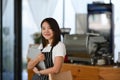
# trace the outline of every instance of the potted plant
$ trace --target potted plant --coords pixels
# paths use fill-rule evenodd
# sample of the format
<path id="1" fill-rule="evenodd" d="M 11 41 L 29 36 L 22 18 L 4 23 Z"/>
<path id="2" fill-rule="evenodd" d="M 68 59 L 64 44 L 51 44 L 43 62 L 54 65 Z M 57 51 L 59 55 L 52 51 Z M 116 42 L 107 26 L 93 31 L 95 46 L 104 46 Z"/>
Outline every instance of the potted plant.
<path id="1" fill-rule="evenodd" d="M 41 33 L 39 32 L 34 32 L 36 33 L 32 34 L 32 38 L 33 38 L 35 44 L 40 44 L 41 42 Z"/>

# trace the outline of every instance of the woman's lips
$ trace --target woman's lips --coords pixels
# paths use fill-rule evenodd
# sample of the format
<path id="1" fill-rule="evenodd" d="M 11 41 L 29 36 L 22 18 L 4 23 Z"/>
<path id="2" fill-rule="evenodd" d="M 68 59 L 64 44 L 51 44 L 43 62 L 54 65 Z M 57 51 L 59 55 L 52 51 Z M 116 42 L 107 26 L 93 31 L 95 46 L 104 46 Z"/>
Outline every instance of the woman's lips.
<path id="1" fill-rule="evenodd" d="M 49 34 L 44 34 L 45 37 L 46 35 L 46 37 L 51 35 Z"/>

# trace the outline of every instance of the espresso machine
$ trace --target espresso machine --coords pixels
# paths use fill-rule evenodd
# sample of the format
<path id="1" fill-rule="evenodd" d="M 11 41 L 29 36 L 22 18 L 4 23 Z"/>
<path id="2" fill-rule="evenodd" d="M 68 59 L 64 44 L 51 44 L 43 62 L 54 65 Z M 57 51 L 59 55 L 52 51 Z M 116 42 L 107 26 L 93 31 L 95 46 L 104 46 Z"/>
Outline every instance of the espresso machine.
<path id="1" fill-rule="evenodd" d="M 109 3 L 111 4 L 99 3 L 91 3 L 93 4 L 88 4 L 87 7 L 88 14 L 87 15 L 87 31 L 89 34 L 89 54 L 90 52 L 92 59 L 91 57 L 92 61 L 91 64 L 100 65 L 105 65 L 112 64 L 113 62 L 114 53 L 112 52 L 114 52 L 113 47 L 114 38 L 113 33 L 114 33 L 113 18 L 113 4 Z M 93 35 L 94 34 L 96 35 Z"/>

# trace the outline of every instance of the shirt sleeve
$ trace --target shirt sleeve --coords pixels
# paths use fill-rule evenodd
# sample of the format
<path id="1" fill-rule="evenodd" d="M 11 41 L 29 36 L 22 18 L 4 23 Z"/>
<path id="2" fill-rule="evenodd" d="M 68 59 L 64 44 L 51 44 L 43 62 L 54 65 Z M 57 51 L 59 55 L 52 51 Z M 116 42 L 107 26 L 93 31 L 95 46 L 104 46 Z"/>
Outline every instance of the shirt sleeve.
<path id="1" fill-rule="evenodd" d="M 59 42 L 53 49 L 53 55 L 56 56 L 61 56 L 65 57 L 66 53 L 66 48 L 64 44 L 65 43 Z"/>

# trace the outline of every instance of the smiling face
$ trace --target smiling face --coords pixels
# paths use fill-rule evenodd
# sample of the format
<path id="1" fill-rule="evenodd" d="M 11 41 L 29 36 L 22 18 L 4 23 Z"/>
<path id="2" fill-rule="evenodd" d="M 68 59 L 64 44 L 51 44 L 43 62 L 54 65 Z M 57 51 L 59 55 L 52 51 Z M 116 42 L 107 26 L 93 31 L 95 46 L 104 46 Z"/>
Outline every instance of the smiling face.
<path id="1" fill-rule="evenodd" d="M 60 40 L 61 42 L 60 34 L 61 34 L 59 26 L 57 22 L 54 18 L 45 18 L 41 23 L 40 27 L 41 25 L 41 36 L 42 40 L 43 48 L 49 44 L 51 44 L 51 46 L 55 46 Z"/>
<path id="2" fill-rule="evenodd" d="M 43 22 L 41 31 L 44 38 L 50 42 L 48 43 L 52 43 L 53 37 L 54 33 L 53 35 L 53 31 L 50 26 L 47 22 Z"/>

